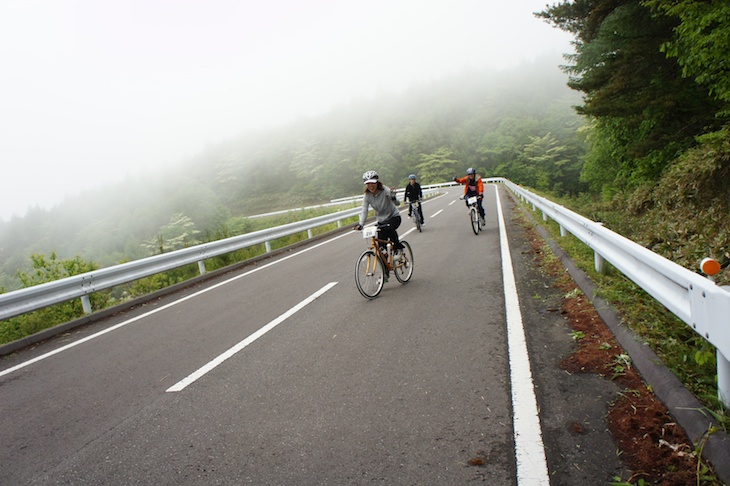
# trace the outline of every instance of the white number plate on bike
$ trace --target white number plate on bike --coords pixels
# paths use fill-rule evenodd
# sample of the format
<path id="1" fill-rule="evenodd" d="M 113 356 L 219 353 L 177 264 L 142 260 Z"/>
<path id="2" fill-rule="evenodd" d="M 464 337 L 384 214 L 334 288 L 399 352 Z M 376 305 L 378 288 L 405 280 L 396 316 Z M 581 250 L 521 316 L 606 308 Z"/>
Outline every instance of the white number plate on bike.
<path id="1" fill-rule="evenodd" d="M 475 196 L 471 196 L 473 197 L 469 197 L 468 200 L 467 199 L 469 205 L 476 204 L 477 202 L 477 197 Z"/>
<path id="2" fill-rule="evenodd" d="M 362 231 L 363 235 L 363 238 L 370 238 L 377 237 L 377 227 L 373 226 L 367 226 L 369 227 L 365 227 Z"/>

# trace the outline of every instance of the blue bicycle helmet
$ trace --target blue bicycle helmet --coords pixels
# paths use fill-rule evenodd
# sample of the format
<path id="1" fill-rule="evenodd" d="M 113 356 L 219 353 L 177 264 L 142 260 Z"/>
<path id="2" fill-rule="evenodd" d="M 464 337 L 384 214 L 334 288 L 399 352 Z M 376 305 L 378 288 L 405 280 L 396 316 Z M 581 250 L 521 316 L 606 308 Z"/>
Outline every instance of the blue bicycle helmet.
<path id="1" fill-rule="evenodd" d="M 414 180 L 416 179 L 416 175 L 414 174 L 410 174 L 408 177 L 409 180 Z"/>

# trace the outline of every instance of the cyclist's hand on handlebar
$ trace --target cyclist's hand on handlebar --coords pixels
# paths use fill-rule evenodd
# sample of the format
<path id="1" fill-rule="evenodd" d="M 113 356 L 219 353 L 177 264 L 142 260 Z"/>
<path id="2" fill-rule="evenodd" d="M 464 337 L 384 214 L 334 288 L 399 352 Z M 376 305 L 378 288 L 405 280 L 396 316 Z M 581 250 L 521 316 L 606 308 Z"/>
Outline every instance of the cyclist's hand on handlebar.
<path id="1" fill-rule="evenodd" d="M 358 224 L 356 224 L 353 228 L 353 230 L 358 231 L 362 230 L 362 225 Z"/>

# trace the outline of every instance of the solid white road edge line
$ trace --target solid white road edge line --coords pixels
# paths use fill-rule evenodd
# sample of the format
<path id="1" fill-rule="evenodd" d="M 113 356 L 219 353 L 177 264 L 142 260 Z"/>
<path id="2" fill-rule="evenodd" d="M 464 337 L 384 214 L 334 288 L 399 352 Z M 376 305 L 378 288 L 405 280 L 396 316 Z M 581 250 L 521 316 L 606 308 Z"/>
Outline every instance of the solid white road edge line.
<path id="1" fill-rule="evenodd" d="M 286 312 L 270 322 L 246 338 L 199 369 L 174 385 L 166 390 L 166 392 L 177 392 L 182 390 L 206 374 L 253 342 L 309 304 L 337 284 L 337 282 L 331 282 Z"/>
<path id="2" fill-rule="evenodd" d="M 513 424 L 518 485 L 550 485 L 537 404 L 521 314 L 504 219 L 497 186 L 495 186 L 496 204 L 498 215 L 507 325 L 513 412 Z"/>
<path id="3" fill-rule="evenodd" d="M 347 232 L 292 254 L 280 258 L 261 266 L 240 274 L 194 293 L 130 319 L 122 322 L 104 330 L 81 339 L 44 354 L 36 357 L 0 372 L 0 377 L 6 375 L 59 353 L 96 338 L 122 327 L 174 306 L 187 300 L 193 298 L 224 285 L 241 278 L 287 260 L 294 257 L 351 234 Z"/>

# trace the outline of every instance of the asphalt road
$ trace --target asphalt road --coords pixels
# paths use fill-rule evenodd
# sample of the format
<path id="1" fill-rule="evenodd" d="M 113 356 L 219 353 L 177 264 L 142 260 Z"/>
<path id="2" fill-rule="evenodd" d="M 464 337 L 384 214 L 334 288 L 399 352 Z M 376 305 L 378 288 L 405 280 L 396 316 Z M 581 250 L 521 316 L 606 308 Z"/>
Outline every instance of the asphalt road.
<path id="1" fill-rule="evenodd" d="M 459 187 L 423 204 L 427 224 L 420 234 L 406 217 L 398 233 L 412 245 L 416 267 L 411 281 L 403 286 L 392 277 L 378 298 L 369 302 L 358 293 L 354 283 L 354 263 L 366 244 L 358 232 L 347 232 L 211 280 L 7 356 L 0 363 L 0 485 L 90 485 L 167 484 L 343 485 L 348 484 L 460 485 L 605 484 L 622 470 L 603 419 L 616 390 L 611 383 L 598 377 L 568 375 L 556 365 L 573 347 L 568 324 L 554 309 L 562 298 L 535 266 L 513 199 L 504 188 L 488 185 L 485 199 L 486 227 L 478 237 L 472 233 Z M 526 355 L 518 354 L 520 333 L 526 338 Z M 582 435 L 571 432 L 576 421 L 584 427 Z M 510 291 L 509 274 L 514 275 L 515 289 Z"/>

